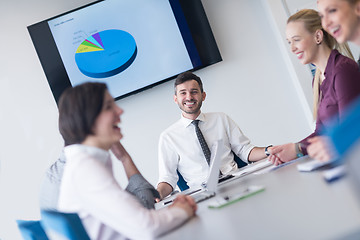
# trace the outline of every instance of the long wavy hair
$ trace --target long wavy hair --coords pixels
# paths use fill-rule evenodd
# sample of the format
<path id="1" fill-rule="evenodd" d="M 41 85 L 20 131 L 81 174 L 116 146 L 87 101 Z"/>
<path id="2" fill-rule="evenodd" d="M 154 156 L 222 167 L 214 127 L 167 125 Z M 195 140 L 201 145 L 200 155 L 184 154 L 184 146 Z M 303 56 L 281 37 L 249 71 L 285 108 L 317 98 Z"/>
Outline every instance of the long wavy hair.
<path id="1" fill-rule="evenodd" d="M 321 24 L 321 19 L 318 12 L 312 9 L 303 9 L 294 14 L 288 18 L 287 23 L 294 22 L 303 22 L 306 30 L 311 33 L 315 33 L 317 30 L 321 30 L 323 33 L 323 42 L 331 49 L 336 49 L 342 54 L 350 58 L 354 59 L 352 54 L 347 43 L 340 44 L 328 33 L 324 30 Z M 318 106 L 320 101 L 321 95 L 320 89 L 321 81 L 321 77 L 322 73 L 317 67 L 316 70 L 313 83 L 313 115 L 315 120 L 317 117 Z M 360 0 L 346 0 L 352 2 L 360 1 Z"/>

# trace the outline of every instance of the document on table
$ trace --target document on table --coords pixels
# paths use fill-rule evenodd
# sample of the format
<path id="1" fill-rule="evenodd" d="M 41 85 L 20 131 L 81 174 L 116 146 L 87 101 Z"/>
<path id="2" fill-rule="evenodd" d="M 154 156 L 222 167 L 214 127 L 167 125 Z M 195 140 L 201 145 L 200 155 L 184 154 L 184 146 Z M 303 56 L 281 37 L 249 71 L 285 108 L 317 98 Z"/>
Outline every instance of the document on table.
<path id="1" fill-rule="evenodd" d="M 252 173 L 256 172 L 257 171 L 265 168 L 272 165 L 272 163 L 267 159 L 263 159 L 265 160 L 262 160 L 252 164 L 250 164 L 247 166 L 239 169 L 239 171 L 232 173 L 233 176 L 237 176 L 237 177 L 246 175 Z"/>
<path id="2" fill-rule="evenodd" d="M 265 190 L 265 187 L 263 186 L 249 186 L 240 192 L 232 195 L 226 196 L 219 196 L 212 201 L 208 206 L 208 208 L 213 209 L 219 209 L 239 201 L 243 199 L 247 198 Z"/>
<path id="3" fill-rule="evenodd" d="M 253 173 L 256 175 L 264 174 L 272 171 L 276 169 L 277 169 L 278 166 L 274 165 L 271 166 L 267 167 L 266 167 L 255 172 Z"/>
<path id="4" fill-rule="evenodd" d="M 308 156 L 302 156 L 304 157 L 297 158 L 293 160 L 286 162 L 276 166 L 277 165 L 274 165 L 270 167 L 265 168 L 254 173 L 255 174 L 262 174 L 267 173 L 271 171 L 278 170 L 276 169 L 282 168 L 286 166 L 302 160 L 308 158 Z"/>

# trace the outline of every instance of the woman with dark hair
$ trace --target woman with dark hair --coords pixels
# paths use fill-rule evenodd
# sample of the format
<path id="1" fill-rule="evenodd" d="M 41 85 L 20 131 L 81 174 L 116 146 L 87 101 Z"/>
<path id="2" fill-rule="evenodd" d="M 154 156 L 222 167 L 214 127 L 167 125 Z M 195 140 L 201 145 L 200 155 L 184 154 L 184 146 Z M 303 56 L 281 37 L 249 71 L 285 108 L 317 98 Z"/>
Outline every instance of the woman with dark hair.
<path id="1" fill-rule="evenodd" d="M 59 192 L 64 168 L 66 164 L 66 158 L 63 150 L 59 157 L 46 171 L 40 192 L 39 202 L 41 209 L 49 209 L 56 210 L 58 205 Z M 159 199 L 160 197 L 158 191 L 139 173 L 128 175 L 128 184 L 125 190 L 133 195 L 141 202 L 143 206 L 149 209 L 154 209 L 154 199 Z M 64 134 L 67 135 L 67 139 L 70 139 L 68 145 L 72 142 L 80 141 L 86 133 L 81 132 L 82 127 L 80 126 L 74 125 L 73 130 L 67 133 L 65 127 Z M 97 106 L 93 109 L 99 109 L 102 100 L 93 98 L 88 100 L 91 106 L 91 101 L 93 101 L 93 106 Z M 64 120 L 61 121 L 62 125 L 66 125 L 69 118 L 64 116 Z M 78 109 L 71 109 L 68 114 L 69 115 L 74 111 L 78 111 Z M 100 90 L 104 87 L 100 84 L 98 90 Z M 69 106 L 70 109 L 77 106 Z M 94 96 L 98 98 L 99 96 L 95 94 Z M 79 119 L 77 120 L 72 120 L 76 123 Z M 88 86 L 87 91 L 91 90 Z M 115 146 L 121 146 L 119 143 Z M 130 161 L 132 162 L 131 158 L 129 157 Z M 92 114 L 96 116 L 98 114 Z M 114 147 L 113 150 L 117 150 Z"/>
<path id="2" fill-rule="evenodd" d="M 113 174 L 109 149 L 122 163 L 128 178 L 140 173 L 124 148 L 119 142 L 122 137 L 121 129 L 118 127 L 123 110 L 118 107 L 109 93 L 105 84 L 99 83 L 86 83 L 66 90 L 62 95 L 59 101 L 59 128 L 65 142 L 65 153 L 67 161 L 64 171 L 61 186 L 58 207 L 60 211 L 78 213 L 91 239 L 151 239 L 181 224 L 190 217 L 194 215 L 197 207 L 192 198 L 187 196 L 179 196 L 170 207 L 157 211 L 144 208 L 136 198 L 120 187 Z"/>

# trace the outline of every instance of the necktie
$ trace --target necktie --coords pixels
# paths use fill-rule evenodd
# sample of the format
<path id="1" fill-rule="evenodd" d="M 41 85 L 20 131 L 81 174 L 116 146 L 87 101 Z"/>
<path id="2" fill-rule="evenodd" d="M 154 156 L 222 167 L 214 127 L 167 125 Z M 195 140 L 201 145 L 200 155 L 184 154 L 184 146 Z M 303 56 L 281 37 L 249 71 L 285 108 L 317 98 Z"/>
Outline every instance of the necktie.
<path id="1" fill-rule="evenodd" d="M 191 122 L 195 127 L 196 134 L 199 142 L 201 146 L 203 152 L 205 156 L 206 160 L 209 166 L 210 164 L 210 159 L 211 153 L 209 148 L 199 127 L 198 125 L 200 120 L 195 120 Z"/>

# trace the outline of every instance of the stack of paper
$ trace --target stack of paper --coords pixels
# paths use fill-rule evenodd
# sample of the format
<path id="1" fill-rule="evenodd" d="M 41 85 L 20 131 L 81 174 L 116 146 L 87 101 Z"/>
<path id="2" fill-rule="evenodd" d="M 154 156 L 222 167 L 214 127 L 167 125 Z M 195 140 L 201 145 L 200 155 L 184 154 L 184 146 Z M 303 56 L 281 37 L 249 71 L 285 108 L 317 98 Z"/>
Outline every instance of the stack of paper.
<path id="1" fill-rule="evenodd" d="M 272 165 L 272 163 L 267 159 L 265 159 L 252 164 L 250 164 L 247 166 L 239 169 L 239 171 L 232 173 L 232 175 L 237 176 L 242 176 L 255 172 L 259 170 L 267 167 Z"/>

